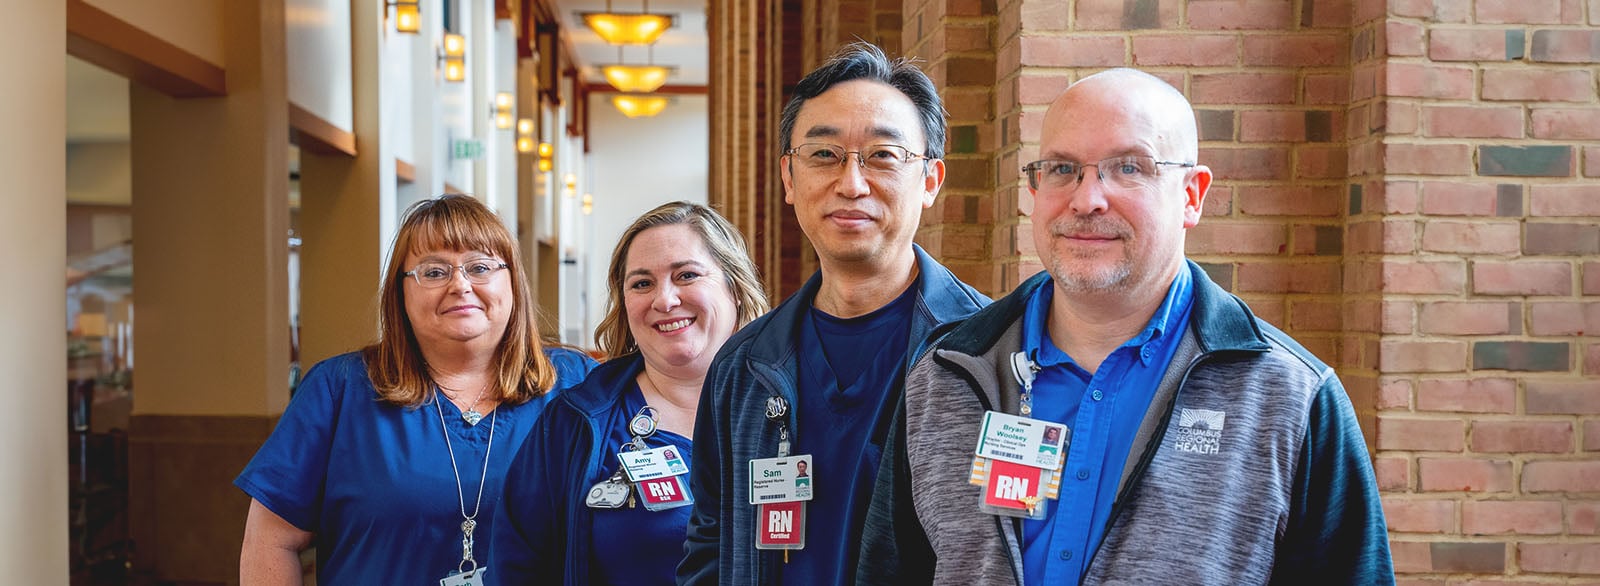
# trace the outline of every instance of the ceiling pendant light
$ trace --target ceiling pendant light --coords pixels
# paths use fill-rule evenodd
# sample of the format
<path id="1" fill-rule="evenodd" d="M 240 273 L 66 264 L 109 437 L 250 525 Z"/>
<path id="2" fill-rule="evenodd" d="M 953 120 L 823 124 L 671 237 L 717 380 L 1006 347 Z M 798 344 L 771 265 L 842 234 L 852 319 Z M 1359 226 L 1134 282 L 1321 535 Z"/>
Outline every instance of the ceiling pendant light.
<path id="1" fill-rule="evenodd" d="M 672 14 L 652 13 L 648 12 L 648 0 L 644 0 L 640 13 L 616 13 L 611 10 L 611 4 L 608 0 L 606 12 L 602 13 L 585 12 L 580 14 L 587 26 L 608 43 L 613 45 L 636 44 L 652 44 L 674 23 Z"/>
<path id="2" fill-rule="evenodd" d="M 612 97 L 612 103 L 618 110 L 629 118 L 652 117 L 662 112 L 667 105 L 668 101 L 666 97 L 651 95 L 623 94 Z"/>

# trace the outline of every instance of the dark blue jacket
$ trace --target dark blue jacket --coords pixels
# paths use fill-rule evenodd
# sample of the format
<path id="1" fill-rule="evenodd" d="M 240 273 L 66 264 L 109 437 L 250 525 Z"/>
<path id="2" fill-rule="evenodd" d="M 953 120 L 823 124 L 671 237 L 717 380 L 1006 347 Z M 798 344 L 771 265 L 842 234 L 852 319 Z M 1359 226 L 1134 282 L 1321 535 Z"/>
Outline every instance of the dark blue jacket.
<path id="1" fill-rule="evenodd" d="M 592 512 L 584 503 L 588 488 L 615 463 L 602 462 L 606 447 L 595 439 L 607 436 L 599 427 L 615 410 L 624 409 L 626 389 L 642 368 L 643 360 L 635 353 L 610 360 L 596 367 L 583 382 L 561 394 L 544 412 L 513 459 L 506 478 L 502 518 L 495 531 L 487 563 L 491 570 L 485 574 L 486 583 L 512 585 L 554 583 L 558 575 L 566 585 L 582 585 L 590 582 Z"/>
<path id="2" fill-rule="evenodd" d="M 765 402 L 776 392 L 793 404 L 797 401 L 797 331 L 822 282 L 818 272 L 796 294 L 734 335 L 722 348 L 708 373 L 697 416 L 690 487 L 695 498 L 685 548 L 686 556 L 677 573 L 680 585 L 776 583 L 776 572 L 769 571 L 776 552 L 759 552 L 754 547 L 754 507 L 748 503 L 748 460 L 776 456 L 779 429 L 765 417 Z M 899 380 L 911 358 L 921 352 L 923 342 L 938 325 L 968 316 L 990 302 L 988 298 L 957 279 L 948 269 L 914 246 L 919 273 L 906 354 L 893 380 Z M 888 429 L 890 409 L 883 409 L 884 415 L 876 424 L 870 440 L 880 446 Z M 789 425 L 795 436 L 813 431 L 797 426 L 790 409 Z"/>

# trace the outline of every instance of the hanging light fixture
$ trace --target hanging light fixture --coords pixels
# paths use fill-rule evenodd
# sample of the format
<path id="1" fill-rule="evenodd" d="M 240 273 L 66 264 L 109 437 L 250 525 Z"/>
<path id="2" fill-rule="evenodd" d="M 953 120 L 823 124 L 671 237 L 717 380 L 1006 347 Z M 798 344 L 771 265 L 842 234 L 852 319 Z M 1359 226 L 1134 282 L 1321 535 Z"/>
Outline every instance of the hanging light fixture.
<path id="1" fill-rule="evenodd" d="M 648 9 L 648 0 L 644 0 L 640 13 L 616 13 L 612 11 L 610 0 L 604 13 L 583 12 L 579 13 L 588 27 L 590 28 L 606 42 L 613 45 L 634 44 L 652 44 L 673 24 L 674 18 L 672 14 L 650 13 Z"/>
<path id="2" fill-rule="evenodd" d="M 390 0 L 387 5 L 394 8 L 394 24 L 396 32 L 408 34 L 417 34 L 420 29 L 419 0 Z"/>
<path id="3" fill-rule="evenodd" d="M 662 112 L 667 105 L 668 101 L 666 97 L 653 95 L 629 94 L 622 94 L 612 97 L 612 103 L 617 109 L 629 118 L 652 117 Z"/>
<path id="4" fill-rule="evenodd" d="M 443 62 L 443 75 L 446 82 L 462 82 L 465 77 L 465 41 L 463 35 L 452 33 L 445 33 L 442 44 L 443 50 L 439 60 Z"/>
<path id="5" fill-rule="evenodd" d="M 617 90 L 625 92 L 648 93 L 657 90 L 665 84 L 670 70 L 665 66 L 645 65 L 607 65 L 602 67 L 602 72 L 606 80 Z"/>

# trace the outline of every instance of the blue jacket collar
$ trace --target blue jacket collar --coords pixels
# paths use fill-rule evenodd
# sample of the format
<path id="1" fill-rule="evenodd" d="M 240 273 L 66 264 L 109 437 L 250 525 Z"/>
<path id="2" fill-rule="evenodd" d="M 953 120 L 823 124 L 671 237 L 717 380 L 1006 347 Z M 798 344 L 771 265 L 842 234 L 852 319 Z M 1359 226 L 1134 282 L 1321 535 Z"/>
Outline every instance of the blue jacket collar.
<path id="1" fill-rule="evenodd" d="M 987 299 L 957 279 L 943 266 L 926 253 L 919 245 L 912 244 L 919 275 L 913 286 L 917 288 L 915 301 L 912 309 L 914 318 L 911 325 L 912 355 L 921 348 L 918 342 L 926 338 L 929 332 L 941 322 L 964 316 L 985 305 Z M 802 288 L 778 306 L 759 326 L 763 330 L 776 327 L 785 332 L 798 331 L 801 320 L 812 305 L 821 283 L 821 270 L 811 276 Z M 794 359 L 795 339 L 793 335 L 767 335 L 763 332 L 750 332 L 755 336 L 749 352 L 750 360 L 776 365 Z"/>
<path id="2" fill-rule="evenodd" d="M 1264 352 L 1271 347 L 1253 315 L 1244 302 L 1214 283 L 1200 266 L 1187 259 L 1185 263 L 1190 272 L 1195 297 L 1191 311 L 1191 328 L 1198 338 L 1202 352 L 1233 351 Z M 986 353 L 1015 321 L 1021 318 L 1028 299 L 1037 288 L 1049 282 L 1049 274 L 1042 271 L 1021 284 L 1011 293 L 975 314 L 953 330 L 938 346 L 944 349 L 974 355 Z"/>
<path id="3" fill-rule="evenodd" d="M 619 390 L 626 387 L 637 376 L 643 367 L 642 355 L 636 352 L 609 359 L 595 367 L 583 381 L 560 394 L 559 399 L 566 401 L 579 412 L 587 416 L 595 416 L 622 399 L 624 393 Z"/>

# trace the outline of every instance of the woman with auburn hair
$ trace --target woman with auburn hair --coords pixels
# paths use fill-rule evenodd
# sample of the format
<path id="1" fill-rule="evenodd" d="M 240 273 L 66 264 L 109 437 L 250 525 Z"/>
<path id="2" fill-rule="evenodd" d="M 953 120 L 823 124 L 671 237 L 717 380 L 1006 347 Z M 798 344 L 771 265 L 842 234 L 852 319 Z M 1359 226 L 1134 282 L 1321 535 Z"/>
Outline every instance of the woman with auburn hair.
<path id="1" fill-rule="evenodd" d="M 554 583 L 558 575 L 565 584 L 673 584 L 690 511 L 687 476 L 696 411 L 704 378 L 717 351 L 736 330 L 767 311 L 768 303 L 742 237 L 725 219 L 706 206 L 675 201 L 647 212 L 624 231 L 613 255 L 607 277 L 609 293 L 607 311 L 595 334 L 598 346 L 609 358 L 582 383 L 555 400 L 513 461 L 505 484 L 505 515 L 496 530 L 489 581 L 498 584 Z"/>
<path id="2" fill-rule="evenodd" d="M 433 584 L 450 577 L 452 584 L 481 584 L 489 536 L 502 507 L 499 499 L 510 459 L 556 392 L 581 380 L 595 363 L 582 353 L 542 343 L 515 240 L 491 210 L 468 195 L 446 195 L 411 205 L 394 240 L 379 297 L 380 334 L 376 344 L 320 362 L 308 372 L 275 430 L 234 483 L 252 497 L 241 556 L 242 584 L 301 584 L 300 550 L 316 545 L 317 581 L 323 584 Z"/>

